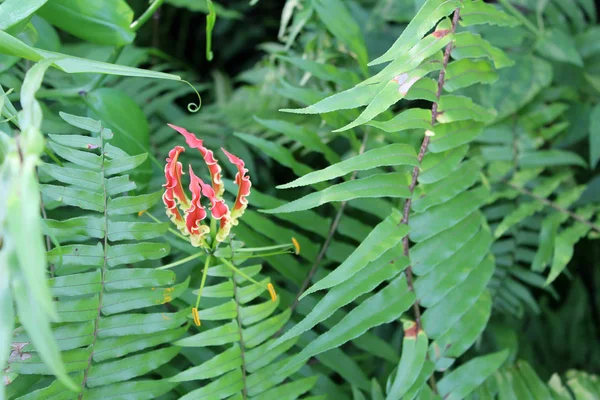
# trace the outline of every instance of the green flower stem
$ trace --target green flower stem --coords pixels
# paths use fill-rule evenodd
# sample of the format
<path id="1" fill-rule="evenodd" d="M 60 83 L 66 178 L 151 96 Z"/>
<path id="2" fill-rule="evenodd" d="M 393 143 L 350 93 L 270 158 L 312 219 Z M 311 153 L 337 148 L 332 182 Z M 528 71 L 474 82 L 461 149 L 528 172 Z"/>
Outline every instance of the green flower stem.
<path id="1" fill-rule="evenodd" d="M 293 244 L 284 244 L 280 245 L 276 245 L 263 247 L 253 248 L 244 248 L 235 250 L 236 253 L 243 253 L 254 252 L 264 250 L 262 251 L 281 249 L 287 248 L 291 249 L 294 247 Z"/>
<path id="2" fill-rule="evenodd" d="M 164 0 L 154 0 L 145 12 L 135 21 L 129 26 L 134 32 L 139 30 L 152 16 L 161 5 L 163 4 Z"/>
<path id="3" fill-rule="evenodd" d="M 219 258 L 219 262 L 220 261 L 235 272 L 239 274 L 249 281 L 257 285 L 266 289 L 266 285 L 264 285 L 260 283 L 243 272 L 236 267 L 229 261 L 223 258 Z"/>
<path id="4" fill-rule="evenodd" d="M 171 228 L 169 228 L 168 231 L 169 232 L 181 239 L 185 241 L 186 243 L 189 242 L 189 238 L 185 236 L 179 232 Z M 154 221 L 158 223 L 163 223 L 163 221 L 161 221 L 157 218 L 147 211 L 145 211 L 144 214 L 146 214 Z"/>
<path id="5" fill-rule="evenodd" d="M 272 256 L 287 254 L 296 254 L 292 251 L 282 251 L 278 252 L 269 253 L 261 254 L 256 254 L 248 256 L 239 257 L 239 259 L 261 258 Z"/>
<path id="6" fill-rule="evenodd" d="M 160 270 L 172 268 L 198 258 L 199 258 L 207 253 L 200 252 L 185 258 L 169 264 L 158 267 L 156 269 Z M 209 257 L 210 259 L 210 254 Z"/>
<path id="7" fill-rule="evenodd" d="M 210 263 L 212 256 L 213 255 L 209 254 L 205 262 L 201 283 L 198 292 L 195 308 L 198 309 L 203 290 L 206 281 L 208 269 L 209 269 Z"/>

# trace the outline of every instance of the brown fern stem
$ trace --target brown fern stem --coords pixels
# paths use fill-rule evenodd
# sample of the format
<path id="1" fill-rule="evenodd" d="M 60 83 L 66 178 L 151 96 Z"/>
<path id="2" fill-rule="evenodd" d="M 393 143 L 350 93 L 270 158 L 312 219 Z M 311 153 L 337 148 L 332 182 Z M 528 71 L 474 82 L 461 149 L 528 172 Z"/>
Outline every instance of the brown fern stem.
<path id="1" fill-rule="evenodd" d="M 418 164 L 413 168 L 411 181 L 409 188 L 411 196 L 405 202 L 403 212 L 403 217 L 401 223 L 405 224 L 409 224 L 409 219 L 412 201 L 412 195 L 416 186 L 419 173 L 420 165 L 427 151 L 431 136 L 425 135 L 418 154 Z M 449 60 L 453 45 L 453 42 L 449 42 L 445 49 L 442 66 L 440 72 L 437 84 L 436 100 L 432 106 L 432 114 L 431 125 L 434 126 L 438 115 L 438 105 L 445 81 L 446 70 Z M 418 301 L 413 302 L 413 309 L 417 326 L 417 331 L 421 329 L 421 311 Z M 414 291 L 412 267 L 409 265 L 405 270 L 408 286 L 411 291 Z M 454 11 L 450 33 L 454 33 L 460 16 L 459 8 Z M 404 256 L 409 257 L 410 252 L 409 245 L 409 238 L 407 234 L 402 240 L 403 246 Z"/>

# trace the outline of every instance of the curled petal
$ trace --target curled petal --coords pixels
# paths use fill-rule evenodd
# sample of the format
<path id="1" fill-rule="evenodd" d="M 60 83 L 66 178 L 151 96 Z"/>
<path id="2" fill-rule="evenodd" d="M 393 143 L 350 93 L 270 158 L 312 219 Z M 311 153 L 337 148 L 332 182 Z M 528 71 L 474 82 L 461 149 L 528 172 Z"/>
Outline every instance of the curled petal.
<path id="1" fill-rule="evenodd" d="M 177 227 L 181 232 L 187 235 L 184 218 L 182 217 L 180 212 L 177 206 L 175 201 L 173 199 L 171 190 L 167 189 L 162 197 L 164 203 L 166 207 L 166 213 L 169 218 Z"/>
<path id="2" fill-rule="evenodd" d="M 178 160 L 179 155 L 186 150 L 181 146 L 175 146 L 169 153 L 169 157 L 166 159 L 167 163 L 165 166 L 165 175 L 166 183 L 162 186 L 171 193 L 170 197 L 178 202 L 183 208 L 187 208 L 189 206 L 189 202 L 184 192 L 181 181 L 182 171 L 182 164 Z"/>
<path id="3" fill-rule="evenodd" d="M 192 194 L 192 198 L 190 206 L 185 214 L 185 220 L 186 228 L 192 239 L 192 245 L 196 246 L 200 246 L 204 245 L 204 237 L 210 232 L 210 228 L 200 222 L 205 219 L 207 215 L 205 208 L 201 204 L 201 185 L 204 185 L 203 181 L 195 175 L 190 165 L 189 169 L 190 177 L 190 183 L 189 188 Z"/>
<path id="4" fill-rule="evenodd" d="M 184 136 L 188 145 L 192 148 L 198 149 L 203 157 L 208 167 L 211 177 L 211 183 L 217 197 L 221 197 L 224 191 L 224 186 L 221 177 L 221 168 L 218 163 L 218 162 L 214 157 L 214 153 L 210 150 L 203 146 L 203 140 L 198 139 L 194 134 L 189 132 L 184 128 L 169 124 L 168 125 L 172 128 Z"/>
<path id="5" fill-rule="evenodd" d="M 242 215 L 247 206 L 248 202 L 247 197 L 250 193 L 251 184 L 250 177 L 245 174 L 249 171 L 245 167 L 244 161 L 222 148 L 223 151 L 231 163 L 235 165 L 238 171 L 235 177 L 235 182 L 239 188 L 235 203 L 233 207 L 232 215 L 234 226 L 237 222 L 237 219 Z"/>
<path id="6" fill-rule="evenodd" d="M 225 203 L 223 199 L 217 198 L 215 192 L 211 186 L 206 184 L 201 181 L 200 185 L 202 189 L 202 194 L 208 198 L 211 204 L 211 217 L 220 220 L 225 217 L 229 215 L 229 208 Z"/>

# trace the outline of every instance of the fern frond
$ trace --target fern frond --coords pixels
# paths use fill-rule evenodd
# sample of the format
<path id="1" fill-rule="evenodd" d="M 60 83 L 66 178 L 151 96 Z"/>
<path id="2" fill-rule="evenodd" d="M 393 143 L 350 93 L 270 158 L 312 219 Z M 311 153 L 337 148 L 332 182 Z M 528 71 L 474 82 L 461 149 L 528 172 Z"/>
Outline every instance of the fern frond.
<path id="1" fill-rule="evenodd" d="M 145 160 L 145 156 L 130 156 L 109 143 L 113 133 L 96 121 L 67 114 L 60 116 L 71 125 L 88 131 L 98 136 L 66 135 L 50 135 L 50 147 L 65 161 L 63 167 L 47 163 L 40 168 L 40 178 L 46 182 L 41 188 L 44 198 L 58 216 L 59 209 L 68 218 L 47 220 L 46 233 L 61 243 L 46 253 L 54 275 L 49 281 L 61 322 L 53 327 L 53 331 L 68 370 L 82 389 L 75 398 L 116 398 L 126 393 L 129 398 L 154 398 L 172 389 L 174 383 L 149 377 L 139 380 L 176 356 L 180 348 L 167 345 L 185 332 L 186 313 L 164 312 L 161 306 L 180 296 L 187 287 L 189 280 L 176 283 L 174 273 L 146 268 L 140 263 L 161 258 L 169 253 L 169 244 L 145 240 L 156 239 L 164 234 L 168 226 L 164 224 L 140 222 L 130 216 L 148 208 L 160 199 L 160 194 L 130 196 L 126 194 L 136 187 L 123 173 L 133 169 Z M 19 374 L 49 375 L 51 371 L 42 364 L 27 334 L 17 334 L 14 341 L 22 344 L 19 351 L 25 356 L 9 361 L 9 368 Z M 55 382 L 20 398 L 74 397 L 61 383 Z M 138 268 L 132 269 L 132 264 L 138 264 Z"/>

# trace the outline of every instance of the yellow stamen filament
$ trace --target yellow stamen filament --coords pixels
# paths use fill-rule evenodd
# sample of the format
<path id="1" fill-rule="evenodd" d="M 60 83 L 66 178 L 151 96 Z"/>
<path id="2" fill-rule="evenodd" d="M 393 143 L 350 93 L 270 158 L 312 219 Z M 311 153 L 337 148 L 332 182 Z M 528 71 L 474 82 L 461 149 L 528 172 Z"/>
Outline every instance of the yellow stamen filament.
<path id="1" fill-rule="evenodd" d="M 201 326 L 201 322 L 199 316 L 198 309 L 194 307 L 193 309 L 192 307 L 192 313 L 195 325 L 197 326 Z"/>
<path id="2" fill-rule="evenodd" d="M 292 238 L 292 242 L 294 246 L 295 250 L 295 254 L 298 255 L 300 254 L 300 245 L 298 241 L 293 236 Z"/>
<path id="3" fill-rule="evenodd" d="M 277 294 L 276 293 L 273 285 L 271 284 L 273 283 L 268 283 L 267 286 L 267 288 L 271 296 L 271 300 L 274 302 L 275 302 L 277 298 Z"/>
<path id="4" fill-rule="evenodd" d="M 143 210 L 138 213 L 138 217 L 141 217 L 145 212 L 146 214 L 147 210 Z"/>

